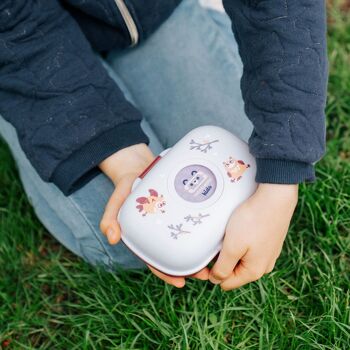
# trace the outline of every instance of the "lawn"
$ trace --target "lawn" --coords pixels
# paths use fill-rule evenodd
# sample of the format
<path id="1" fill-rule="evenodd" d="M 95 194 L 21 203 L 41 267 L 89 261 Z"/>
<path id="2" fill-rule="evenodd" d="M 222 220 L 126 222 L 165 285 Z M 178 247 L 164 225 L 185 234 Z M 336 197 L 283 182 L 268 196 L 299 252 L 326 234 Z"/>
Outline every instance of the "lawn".
<path id="1" fill-rule="evenodd" d="M 328 135 L 328 154 L 317 166 L 318 181 L 314 184 L 301 187 L 300 200 L 283 252 L 274 271 L 257 282 L 226 294 L 217 286 L 193 280 L 189 281 L 184 289 L 177 289 L 166 285 L 147 272 L 115 275 L 94 269 L 75 257 L 53 240 L 36 218 L 23 192 L 14 163 L 6 146 L 0 142 L 0 348 L 11 349 L 215 349 L 350 349 L 350 91 L 350 13 L 338 12 L 335 5 L 330 9 L 329 41 L 330 75 L 327 111 Z"/>

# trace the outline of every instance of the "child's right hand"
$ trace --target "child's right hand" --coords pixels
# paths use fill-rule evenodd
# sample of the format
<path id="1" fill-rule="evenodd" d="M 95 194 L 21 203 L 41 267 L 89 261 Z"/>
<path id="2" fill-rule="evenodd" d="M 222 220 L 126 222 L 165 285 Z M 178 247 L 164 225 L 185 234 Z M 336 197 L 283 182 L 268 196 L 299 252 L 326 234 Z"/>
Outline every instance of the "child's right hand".
<path id="1" fill-rule="evenodd" d="M 237 288 L 261 278 L 265 274 L 271 272 L 280 253 L 298 200 L 298 184 L 275 184 L 261 183 L 254 194 L 234 210 L 227 224 L 223 245 L 217 260 L 210 272 L 210 281 L 215 284 L 219 284 L 223 290 L 229 290 Z"/>
<path id="2" fill-rule="evenodd" d="M 100 223 L 100 229 L 106 236 L 110 244 L 117 244 L 121 236 L 121 230 L 117 219 L 118 213 L 122 205 L 131 191 L 132 185 L 135 180 L 143 171 L 155 158 L 152 152 L 146 144 L 137 144 L 118 151 L 100 163 L 100 169 L 109 177 L 116 187 L 106 206 L 104 214 Z M 148 265 L 149 269 L 158 277 L 167 283 L 180 288 L 185 285 L 185 278 L 170 276 L 163 273 Z M 207 280 L 209 275 L 209 268 L 205 268 L 190 277 L 197 278 L 203 280 Z"/>

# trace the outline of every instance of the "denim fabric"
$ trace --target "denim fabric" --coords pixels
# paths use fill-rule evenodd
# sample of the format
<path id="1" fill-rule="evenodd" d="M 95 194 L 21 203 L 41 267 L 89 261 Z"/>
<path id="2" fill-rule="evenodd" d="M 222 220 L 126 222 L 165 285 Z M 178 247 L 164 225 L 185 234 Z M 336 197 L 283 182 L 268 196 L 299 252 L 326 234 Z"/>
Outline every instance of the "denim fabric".
<path id="1" fill-rule="evenodd" d="M 141 126 L 150 139 L 150 146 L 155 154 L 174 143 L 192 128 L 205 124 L 221 125 L 246 140 L 252 132 L 252 125 L 244 113 L 239 83 L 242 72 L 242 66 L 230 27 L 230 21 L 226 14 L 201 8 L 196 0 L 188 0 L 179 6 L 174 13 L 149 39 L 136 48 L 121 54 L 111 53 L 105 65 L 111 76 L 115 79 L 129 101 L 135 105 L 145 115 Z M 0 116 L 0 133 L 9 145 L 18 167 L 25 191 L 39 218 L 51 234 L 67 248 L 90 263 L 102 265 L 108 269 L 119 268 L 140 268 L 145 265 L 121 243 L 111 247 L 99 229 L 99 223 L 105 206 L 113 190 L 113 185 L 106 176 L 100 174 L 70 196 L 66 196 L 53 184 L 44 182 L 33 168 L 20 147 L 15 129 Z"/>
<path id="2" fill-rule="evenodd" d="M 230 29 L 230 19 L 226 14 L 219 12 L 205 9 L 198 5 L 197 0 L 189 0 L 180 4 L 171 17 L 145 42 L 136 49 L 131 49 L 123 53 L 115 52 L 110 54 L 107 59 L 112 68 L 121 79 L 134 98 L 135 102 L 154 131 L 160 138 L 165 148 L 171 146 L 189 131 L 199 125 L 212 124 L 226 128 L 247 141 L 253 129 L 244 112 L 244 106 L 240 86 L 240 80 L 243 70 L 238 48 Z"/>

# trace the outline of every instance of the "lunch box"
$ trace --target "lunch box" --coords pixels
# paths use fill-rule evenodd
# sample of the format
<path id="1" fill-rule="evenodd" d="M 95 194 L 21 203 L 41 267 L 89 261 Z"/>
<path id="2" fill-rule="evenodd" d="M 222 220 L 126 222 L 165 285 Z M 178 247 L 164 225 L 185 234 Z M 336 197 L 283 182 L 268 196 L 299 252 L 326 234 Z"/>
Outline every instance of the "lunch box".
<path id="1" fill-rule="evenodd" d="M 257 185 L 255 181 L 256 167 L 255 159 L 250 153 L 246 143 L 226 130 L 215 126 L 202 126 L 191 131 L 172 147 L 162 152 L 134 183 L 131 193 L 123 204 L 118 217 L 122 233 L 122 239 L 126 246 L 149 265 L 167 274 L 175 276 L 188 276 L 202 269 L 215 257 L 220 250 L 227 222 L 233 211 L 256 191 Z"/>

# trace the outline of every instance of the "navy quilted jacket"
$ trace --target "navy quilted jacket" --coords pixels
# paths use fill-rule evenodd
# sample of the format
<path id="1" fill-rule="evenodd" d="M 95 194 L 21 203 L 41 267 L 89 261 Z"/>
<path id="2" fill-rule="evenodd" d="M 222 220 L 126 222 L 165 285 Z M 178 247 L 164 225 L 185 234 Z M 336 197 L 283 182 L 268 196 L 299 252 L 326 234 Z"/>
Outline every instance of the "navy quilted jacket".
<path id="1" fill-rule="evenodd" d="M 146 38 L 168 17 L 181 0 L 48 0 L 1 0 L 0 5 L 0 114 L 16 128 L 21 145 L 29 160 L 43 179 L 54 183 L 67 195 L 81 187 L 99 172 L 97 165 L 105 158 L 123 147 L 148 141 L 140 127 L 141 113 L 126 101 L 115 82 L 110 79 L 93 51 L 107 51 L 113 48 L 123 48 Z M 314 179 L 314 163 L 321 158 L 325 149 L 325 122 L 324 113 L 327 79 L 325 2 L 320 0 L 224 0 L 224 6 L 231 19 L 244 66 L 244 72 L 241 84 L 246 111 L 255 128 L 249 142 L 251 152 L 257 159 L 257 181 L 272 183 L 297 183 Z M 125 20 L 125 15 L 131 15 L 134 31 Z M 127 6 L 122 11 L 120 3 Z"/>

